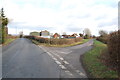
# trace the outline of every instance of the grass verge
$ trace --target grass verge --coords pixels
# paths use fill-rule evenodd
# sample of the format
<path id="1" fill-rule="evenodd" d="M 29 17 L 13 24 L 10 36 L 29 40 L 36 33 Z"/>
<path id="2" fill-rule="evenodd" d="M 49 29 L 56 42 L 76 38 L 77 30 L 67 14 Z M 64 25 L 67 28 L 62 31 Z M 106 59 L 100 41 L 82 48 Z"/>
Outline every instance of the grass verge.
<path id="1" fill-rule="evenodd" d="M 14 38 L 10 38 L 8 39 L 7 39 L 5 43 L 2 45 L 4 46 L 9 44 L 17 38 L 12 39 Z"/>
<path id="2" fill-rule="evenodd" d="M 94 78 L 118 78 L 117 72 L 114 71 L 109 69 L 108 67 L 104 65 L 98 57 L 100 57 L 100 55 L 101 55 L 103 50 L 108 47 L 107 46 L 107 45 L 100 42 L 96 40 L 94 42 L 94 48 L 90 51 L 89 51 L 83 55 L 82 62 L 83 60 L 83 65 L 84 65 L 86 69 L 89 74 L 90 75 Z"/>
<path id="3" fill-rule="evenodd" d="M 82 41 L 71 44 L 67 45 L 69 44 L 63 45 L 53 45 L 45 43 L 39 43 L 38 41 L 32 40 L 31 40 L 34 44 L 38 45 L 42 45 L 52 47 L 68 47 L 78 45 L 85 43 L 89 41 L 89 39 L 83 39 Z"/>

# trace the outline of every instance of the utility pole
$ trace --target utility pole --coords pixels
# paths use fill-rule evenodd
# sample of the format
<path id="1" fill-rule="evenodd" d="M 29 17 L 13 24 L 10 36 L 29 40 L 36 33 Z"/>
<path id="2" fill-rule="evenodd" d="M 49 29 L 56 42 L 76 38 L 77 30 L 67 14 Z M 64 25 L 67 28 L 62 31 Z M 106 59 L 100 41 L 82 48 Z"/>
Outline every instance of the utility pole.
<path id="1" fill-rule="evenodd" d="M 17 25 L 16 27 L 16 36 L 17 34 Z"/>
<path id="2" fill-rule="evenodd" d="M 22 34 L 23 32 L 23 26 L 22 28 Z"/>
<path id="3" fill-rule="evenodd" d="M 83 39 L 84 37 L 84 29 L 83 31 Z"/>

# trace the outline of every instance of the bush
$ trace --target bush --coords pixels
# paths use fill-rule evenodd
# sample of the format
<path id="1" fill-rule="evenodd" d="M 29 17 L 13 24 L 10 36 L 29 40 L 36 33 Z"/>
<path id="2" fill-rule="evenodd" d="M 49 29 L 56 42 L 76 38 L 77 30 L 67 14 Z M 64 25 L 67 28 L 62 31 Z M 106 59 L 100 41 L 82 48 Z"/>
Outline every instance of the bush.
<path id="1" fill-rule="evenodd" d="M 22 35 L 18 36 L 21 38 L 24 36 Z"/>
<path id="2" fill-rule="evenodd" d="M 81 57 L 83 62 L 83 64 L 85 67 L 85 69 L 89 72 L 87 73 L 91 75 L 87 77 L 96 78 L 93 80 L 99 80 L 100 77 L 100 80 L 110 80 L 111 77 L 111 79 L 112 80 L 112 78 L 118 78 L 118 76 L 117 72 L 110 69 L 105 65 L 104 65 L 102 61 L 101 63 L 101 60 L 106 59 L 106 55 L 108 59 L 108 54 L 106 54 L 108 52 L 106 51 L 107 47 L 105 43 L 104 45 L 102 42 L 95 40 L 94 43 L 94 48 L 83 55 L 83 57 Z M 104 50 L 105 56 L 102 55 L 102 57 L 101 59 L 101 54 L 103 54 L 103 52 Z"/>
<path id="3" fill-rule="evenodd" d="M 43 38 L 39 36 L 23 36 L 26 38 L 32 39 L 38 41 L 40 43 L 47 43 L 53 45 L 58 45 L 71 44 L 77 42 L 79 42 L 83 39 L 81 38 L 66 39 L 53 39 Z"/>
<path id="4" fill-rule="evenodd" d="M 90 37 L 90 36 L 86 34 L 84 37 L 84 39 L 89 39 Z"/>
<path id="5" fill-rule="evenodd" d="M 82 38 L 75 38 L 75 42 L 78 42 L 82 40 Z"/>
<path id="6" fill-rule="evenodd" d="M 120 61 L 119 63 L 120 59 L 120 49 L 119 51 L 120 47 L 120 30 L 115 32 L 110 33 L 108 40 L 108 48 L 110 56 L 112 60 L 112 63 L 114 66 L 115 67 L 119 70 L 119 73 L 120 71 L 119 67 L 120 69 Z M 120 77 L 120 74 L 119 75 Z"/>
<path id="7" fill-rule="evenodd" d="M 99 41 L 100 41 L 106 44 L 107 44 L 108 40 L 108 35 L 106 36 L 100 36 L 95 39 Z"/>

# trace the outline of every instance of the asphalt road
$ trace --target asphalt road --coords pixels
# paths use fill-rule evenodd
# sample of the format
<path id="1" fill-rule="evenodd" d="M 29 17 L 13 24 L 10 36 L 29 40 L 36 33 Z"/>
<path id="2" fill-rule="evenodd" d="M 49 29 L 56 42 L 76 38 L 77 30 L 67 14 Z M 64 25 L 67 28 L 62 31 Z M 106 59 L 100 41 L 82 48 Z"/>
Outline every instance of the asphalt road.
<path id="1" fill-rule="evenodd" d="M 62 63 L 57 65 L 61 65 L 61 64 L 67 69 L 62 69 L 61 67 L 61 77 L 64 78 L 69 78 L 67 77 L 72 78 L 88 78 L 86 73 L 81 63 L 81 55 L 88 51 L 92 49 L 93 45 L 93 39 L 89 40 L 88 42 L 81 45 L 74 46 L 70 47 L 61 48 L 51 47 L 40 46 L 41 48 L 47 52 L 49 52 L 49 54 L 51 54 L 53 59 L 56 61 L 61 62 L 59 63 Z M 68 74 L 65 74 L 66 73 Z"/>
<path id="2" fill-rule="evenodd" d="M 2 60 L 2 77 L 5 78 L 87 78 L 87 76 L 85 72 L 83 67 L 82 67 L 80 59 L 80 55 L 84 54 L 84 53 L 92 48 L 93 40 L 91 40 L 88 42 L 84 44 L 71 47 L 61 48 L 50 47 L 38 46 L 34 44 L 29 40 L 22 38 L 14 41 L 14 42 L 7 46 L 3 47 Z"/>
<path id="3" fill-rule="evenodd" d="M 58 66 L 49 55 L 37 46 L 30 41 L 26 39 L 22 38 L 20 39 L 18 39 L 8 46 L 7 46 L 3 48 L 2 61 L 2 77 L 5 78 L 59 78 L 59 72 L 60 74 L 59 70 L 60 71 Z"/>

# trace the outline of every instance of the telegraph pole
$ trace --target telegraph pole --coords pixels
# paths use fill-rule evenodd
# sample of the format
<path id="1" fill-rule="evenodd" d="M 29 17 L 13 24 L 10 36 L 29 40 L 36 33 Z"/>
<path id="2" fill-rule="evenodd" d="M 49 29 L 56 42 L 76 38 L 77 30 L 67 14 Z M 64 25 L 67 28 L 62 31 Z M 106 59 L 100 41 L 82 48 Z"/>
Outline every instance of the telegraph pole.
<path id="1" fill-rule="evenodd" d="M 17 34 L 17 25 L 16 27 L 16 36 Z"/>

